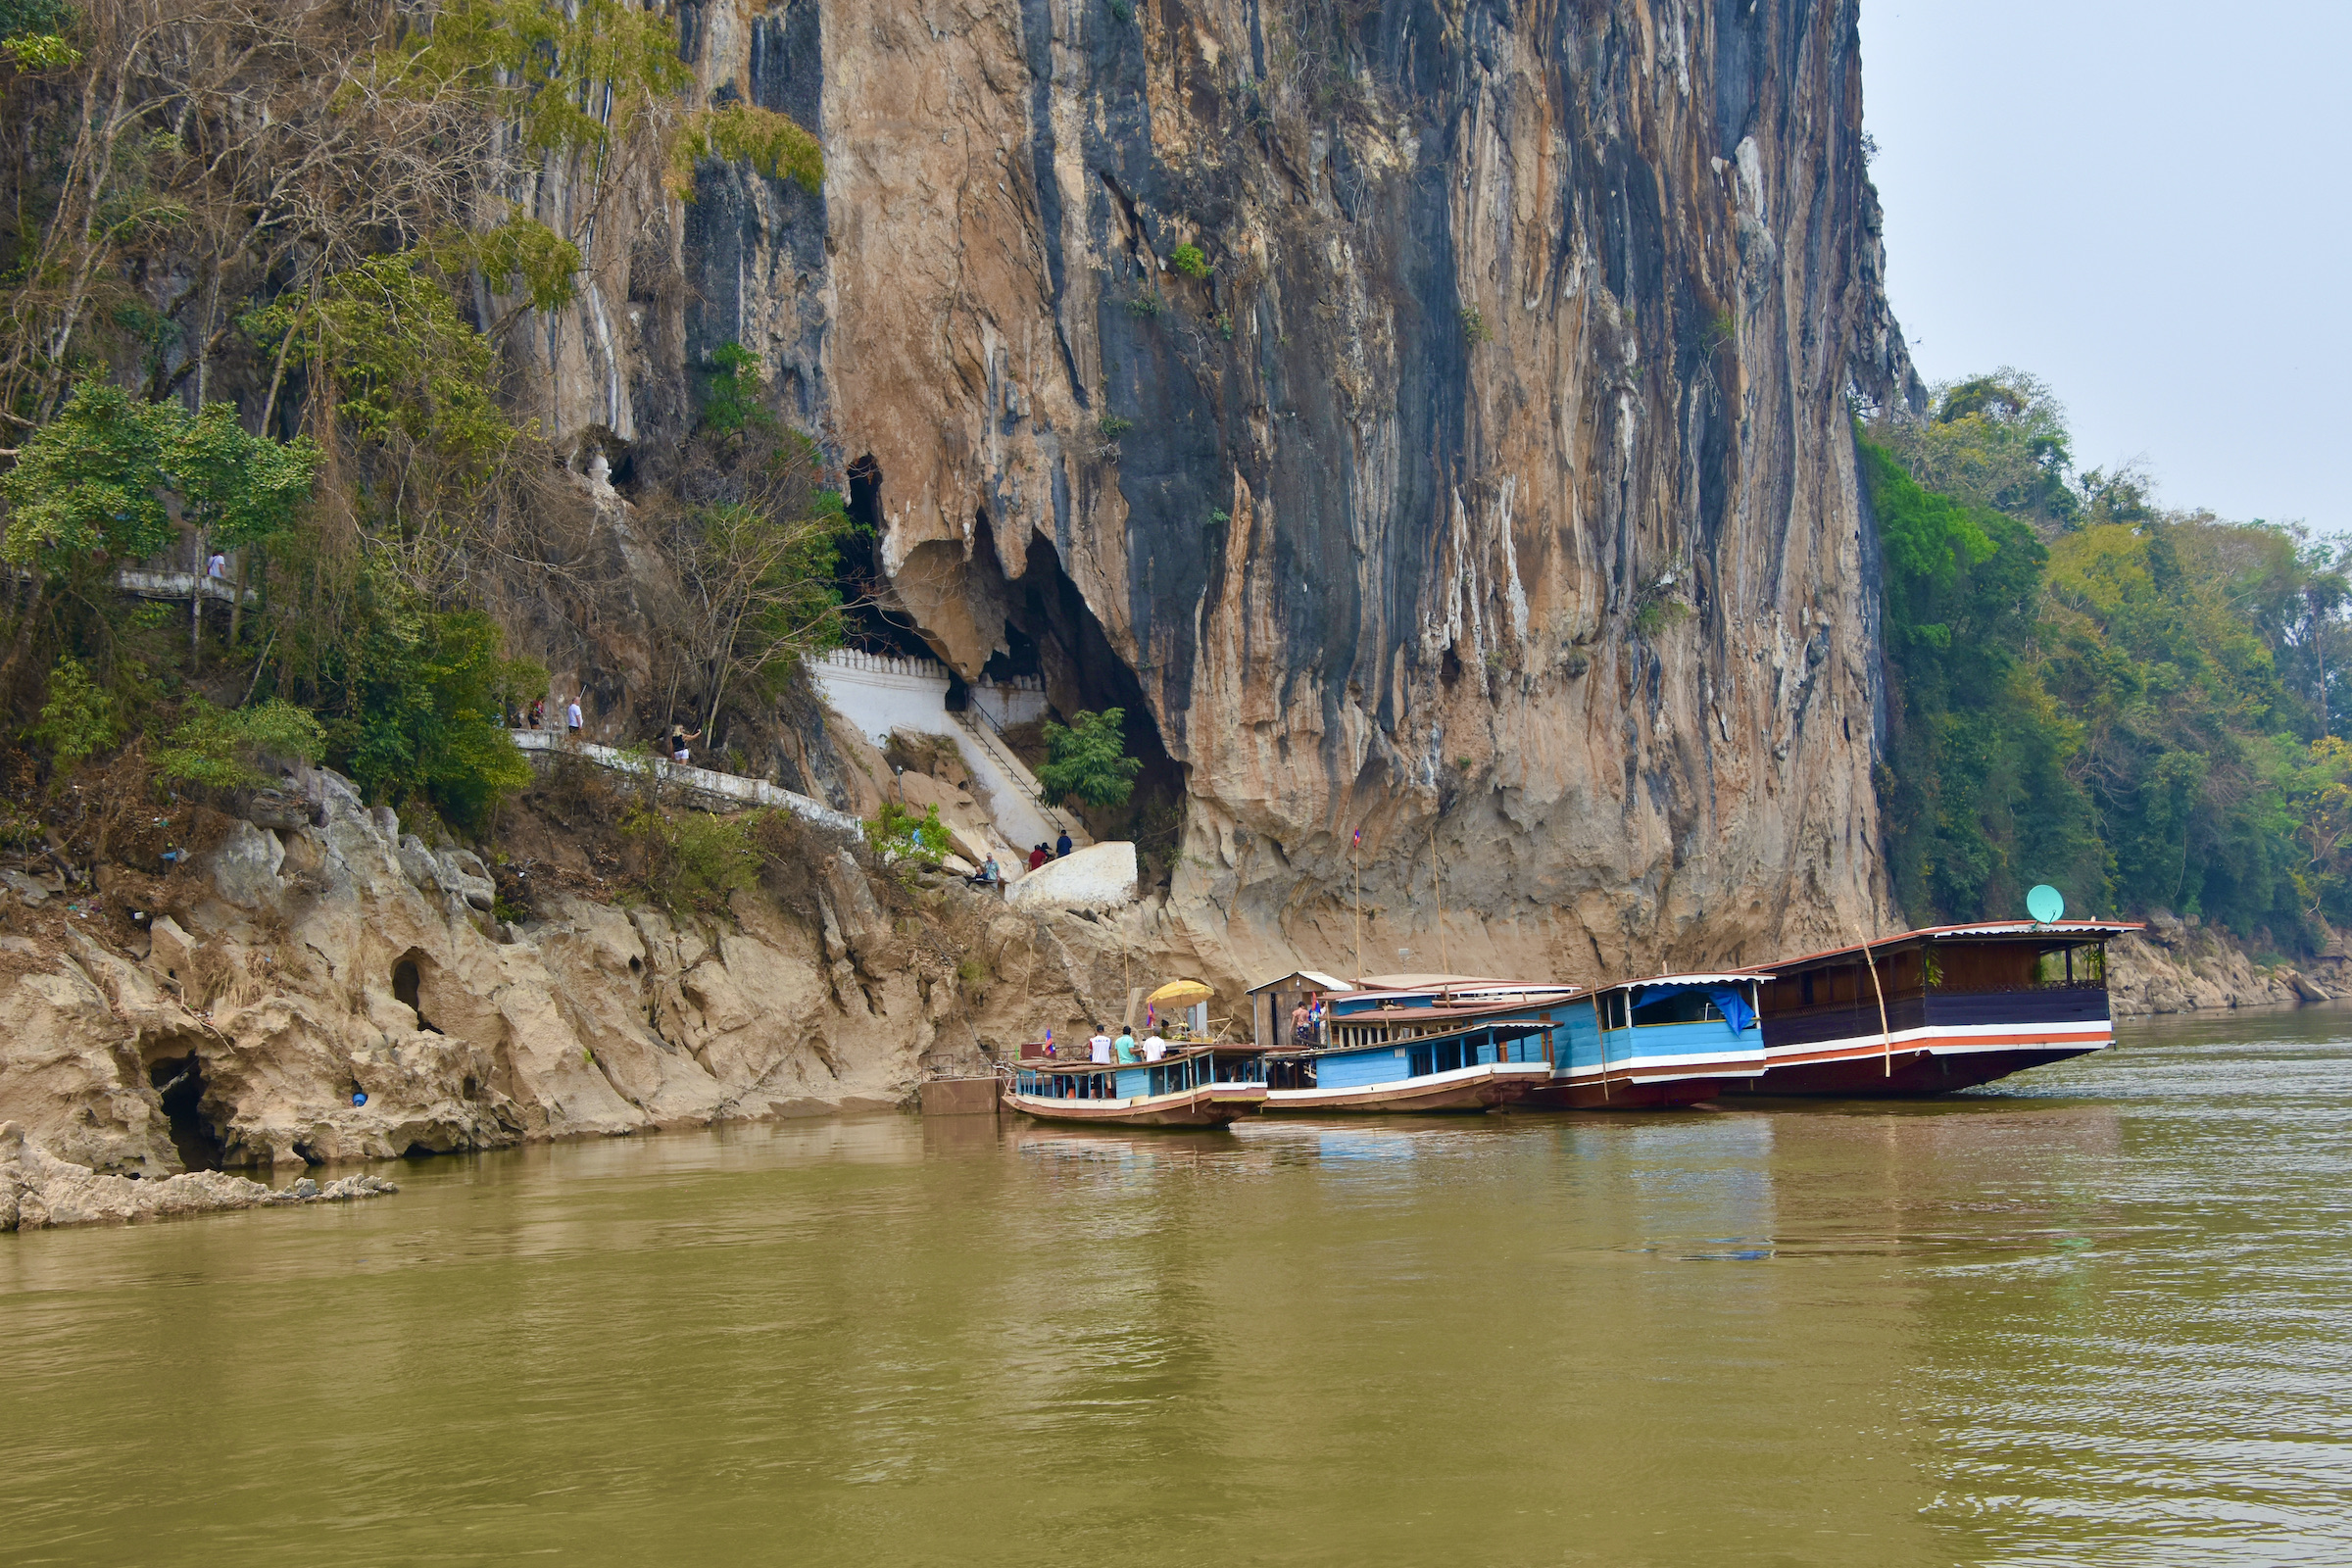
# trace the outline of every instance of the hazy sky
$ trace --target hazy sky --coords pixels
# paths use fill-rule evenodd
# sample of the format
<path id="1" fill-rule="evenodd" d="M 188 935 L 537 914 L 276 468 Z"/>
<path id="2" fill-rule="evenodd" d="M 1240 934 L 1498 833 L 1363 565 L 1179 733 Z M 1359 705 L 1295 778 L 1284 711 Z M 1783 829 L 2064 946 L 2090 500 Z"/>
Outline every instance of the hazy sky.
<path id="1" fill-rule="evenodd" d="M 1923 378 L 1948 378 L 2009 364 L 2043 376 L 2068 408 L 2082 468 L 2142 460 L 2166 505 L 2209 507 L 2229 517 L 2306 521 L 2317 533 L 2351 532 L 2352 309 L 2352 101 L 2343 74 L 2352 50 L 2352 4 L 2286 0 L 2243 9 L 2169 0 L 1862 0 L 1866 123 L 1881 149 L 1872 170 L 1886 208 L 1889 288 Z"/>

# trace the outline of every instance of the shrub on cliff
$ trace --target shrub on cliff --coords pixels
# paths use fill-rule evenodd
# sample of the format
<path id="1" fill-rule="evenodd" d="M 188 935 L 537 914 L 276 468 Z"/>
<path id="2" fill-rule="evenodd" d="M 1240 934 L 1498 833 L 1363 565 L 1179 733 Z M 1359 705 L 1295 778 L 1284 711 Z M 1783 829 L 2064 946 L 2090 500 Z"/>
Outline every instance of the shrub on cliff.
<path id="1" fill-rule="evenodd" d="M 481 831 L 499 801 L 531 783 L 531 767 L 498 720 L 511 693 L 545 690 L 546 671 L 535 663 L 504 658 L 502 633 L 487 615 L 473 612 L 433 612 L 378 585 L 352 629 L 322 661 L 319 707 L 328 715 L 327 754 L 372 799 L 398 803 L 421 796 L 447 819 L 469 831 Z"/>
<path id="2" fill-rule="evenodd" d="M 763 860 L 751 820 L 722 817 L 707 811 L 668 812 L 643 805 L 633 808 L 621 823 L 623 835 L 635 845 L 641 858 L 636 886 L 666 908 L 722 909 L 731 894 L 756 886 Z"/>
<path id="3" fill-rule="evenodd" d="M 197 696 L 182 710 L 179 721 L 153 757 L 158 777 L 210 789 L 237 789 L 273 782 L 256 766 L 264 759 L 316 761 L 324 751 L 324 735 L 315 715 L 277 698 L 247 709 L 223 710 Z"/>
<path id="4" fill-rule="evenodd" d="M 1045 726 L 1049 760 L 1037 774 L 1048 797 L 1057 800 L 1073 796 L 1091 806 L 1110 808 L 1126 805 L 1132 793 L 1134 781 L 1144 764 L 1126 751 L 1123 708 L 1110 708 L 1095 712 L 1078 712 L 1068 727 L 1050 722 Z"/>

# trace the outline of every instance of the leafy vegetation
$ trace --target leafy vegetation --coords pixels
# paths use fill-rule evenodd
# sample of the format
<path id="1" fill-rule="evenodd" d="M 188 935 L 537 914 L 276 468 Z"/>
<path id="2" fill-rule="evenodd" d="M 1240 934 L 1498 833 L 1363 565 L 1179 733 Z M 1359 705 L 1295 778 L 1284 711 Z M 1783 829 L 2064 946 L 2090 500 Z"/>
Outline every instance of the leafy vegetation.
<path id="1" fill-rule="evenodd" d="M 1049 759 L 1038 770 L 1039 782 L 1051 799 L 1073 797 L 1095 807 L 1120 807 L 1126 805 L 1143 762 L 1127 753 L 1124 732 L 1125 710 L 1114 707 L 1092 712 L 1078 712 L 1068 727 L 1048 721 L 1045 728 Z"/>
<path id="2" fill-rule="evenodd" d="M 823 153 L 815 137 L 786 116 L 738 100 L 690 116 L 674 140 L 671 163 L 664 184 L 680 200 L 693 200 L 696 166 L 703 160 L 745 161 L 767 178 L 790 179 L 811 194 L 820 190 L 824 176 Z"/>
<path id="3" fill-rule="evenodd" d="M 350 773 L 367 794 L 481 833 L 530 774 L 506 726 L 546 688 L 546 670 L 510 653 L 510 628 L 571 657 L 622 604 L 647 618 L 656 653 L 652 694 L 712 723 L 773 696 L 794 657 L 839 636 L 834 556 L 852 525 L 812 445 L 780 426 L 749 353 L 722 349 L 702 422 L 684 441 L 643 443 L 630 455 L 652 481 L 634 500 L 672 555 L 651 586 L 622 564 L 580 481 L 590 453 L 551 450 L 531 416 L 541 389 L 514 383 L 518 318 L 578 303 L 587 234 L 621 189 L 663 179 L 690 197 L 694 169 L 720 158 L 815 189 L 824 175 L 821 147 L 789 119 L 744 103 L 699 105 L 673 16 L 627 0 L 437 0 L 421 8 L 247 7 L 208 0 L 158 9 L 151 0 L 0 0 L 0 414 L 17 433 L 0 454 L 0 545 L 18 588 L 0 604 L 0 710 L 23 752 L 3 760 L 27 784 L 120 771 L 133 783 L 223 784 L 265 757 L 315 756 Z M 212 571 L 221 578 L 174 607 L 124 596 L 121 568 Z M 564 191 L 520 206 L 511 192 Z"/>
<path id="4" fill-rule="evenodd" d="M 1197 244 L 1186 242 L 1176 246 L 1170 254 L 1170 262 L 1180 273 L 1197 280 L 1205 278 L 1211 270 L 1203 252 Z"/>
<path id="5" fill-rule="evenodd" d="M 305 710 L 277 698 L 246 709 L 223 710 L 199 697 L 192 699 L 154 759 L 158 775 L 168 780 L 219 789 L 258 786 L 271 781 L 256 764 L 265 757 L 288 760 L 317 761 L 324 749 L 324 738 L 318 720 Z"/>
<path id="6" fill-rule="evenodd" d="M 951 840 L 934 804 L 917 816 L 898 802 L 885 801 L 875 818 L 864 821 L 863 830 L 868 847 L 878 856 L 893 857 L 914 863 L 934 863 L 951 851 Z"/>
<path id="7" fill-rule="evenodd" d="M 1886 639 L 1895 695 L 1893 736 L 1880 780 L 1895 892 L 1914 920 L 2015 914 L 2029 886 L 2047 880 L 2080 911 L 2201 915 L 2267 949 L 2309 949 L 2323 920 L 2352 921 L 2351 751 L 2332 730 L 2341 708 L 2341 612 L 2349 595 L 2344 551 L 2288 527 L 2155 508 L 2134 474 L 2072 473 L 2064 414 L 2036 380 L 2007 370 L 1939 388 L 1929 419 L 1869 430 L 1861 452 L 1886 569 Z"/>
<path id="8" fill-rule="evenodd" d="M 95 552 L 116 560 L 134 561 L 156 553 L 173 537 L 172 505 L 216 544 L 229 549 L 266 540 L 283 531 L 311 491 L 320 453 L 307 438 L 284 444 L 245 434 L 227 404 L 211 404 L 191 417 L 180 405 L 140 402 L 112 385 L 90 381 L 79 386 L 54 419 L 34 432 L 0 482 L 0 495 L 11 504 L 1 556 L 23 565 L 48 554 Z"/>
<path id="9" fill-rule="evenodd" d="M 667 907 L 722 908 L 732 894 L 756 886 L 765 857 L 755 838 L 760 812 L 741 820 L 705 811 L 669 812 L 640 804 L 622 821 L 623 835 L 637 844 L 645 859 L 637 882 Z"/>

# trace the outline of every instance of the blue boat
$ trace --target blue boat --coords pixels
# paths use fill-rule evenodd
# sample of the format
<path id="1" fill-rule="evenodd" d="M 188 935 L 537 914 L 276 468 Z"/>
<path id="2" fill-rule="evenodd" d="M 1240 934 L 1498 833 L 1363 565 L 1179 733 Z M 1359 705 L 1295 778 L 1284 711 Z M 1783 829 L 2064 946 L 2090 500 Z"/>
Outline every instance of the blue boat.
<path id="1" fill-rule="evenodd" d="M 1620 982 L 1582 995 L 1551 1037 L 1548 1080 L 1522 1098 L 1528 1108 L 1660 1108 L 1692 1103 L 1740 1089 L 1762 1076 L 1766 1066 L 1764 1038 L 1759 1021 L 1759 984 L 1774 978 L 1768 972 L 1683 973 Z"/>
<path id="2" fill-rule="evenodd" d="M 1296 1036 L 1266 1054 L 1266 1112 L 1379 1112 L 1486 1111 L 1514 1103 L 1552 1079 L 1548 1047 L 1561 1019 L 1574 1013 L 1579 987 L 1450 976 L 1389 977 L 1336 990 L 1329 977 L 1315 976 L 1323 1015 L 1304 1041 Z M 1265 1021 L 1280 1026 L 1279 989 L 1287 978 L 1254 990 L 1276 995 L 1277 1004 L 1260 1012 Z"/>
<path id="3" fill-rule="evenodd" d="M 1218 1043 L 1181 1048 L 1158 1061 L 1124 1065 L 1044 1059 L 1029 1055 L 1010 1067 L 1003 1096 L 1004 1104 L 1040 1120 L 1110 1126 L 1202 1127 L 1223 1125 L 1260 1110 L 1267 1095 L 1262 1054 L 1253 1048 Z"/>

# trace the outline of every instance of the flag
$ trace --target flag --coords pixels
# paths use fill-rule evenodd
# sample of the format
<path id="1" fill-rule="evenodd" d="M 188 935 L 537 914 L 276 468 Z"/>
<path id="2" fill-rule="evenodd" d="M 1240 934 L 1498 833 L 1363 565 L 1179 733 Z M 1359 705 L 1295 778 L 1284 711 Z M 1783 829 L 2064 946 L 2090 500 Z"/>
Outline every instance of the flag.
<path id="1" fill-rule="evenodd" d="M 1360 848 L 1360 844 L 1363 830 L 1359 827 L 1354 830 L 1351 843 L 1353 847 Z"/>

